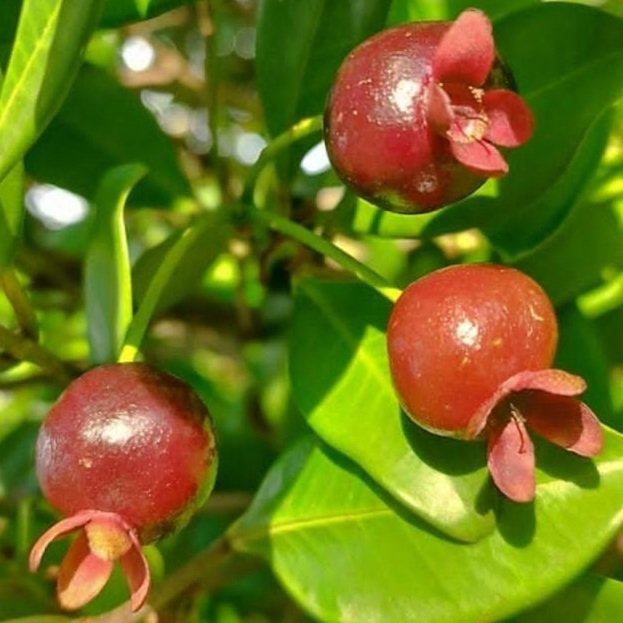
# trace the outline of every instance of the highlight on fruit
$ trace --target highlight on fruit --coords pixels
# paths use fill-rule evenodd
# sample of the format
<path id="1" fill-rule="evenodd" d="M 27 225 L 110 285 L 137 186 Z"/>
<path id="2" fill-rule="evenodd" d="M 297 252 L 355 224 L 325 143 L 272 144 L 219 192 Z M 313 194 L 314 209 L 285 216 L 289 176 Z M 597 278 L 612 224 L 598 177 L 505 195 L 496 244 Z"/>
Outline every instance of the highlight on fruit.
<path id="1" fill-rule="evenodd" d="M 394 306 L 388 325 L 387 343 L 392 380 L 403 409 L 413 421 L 431 432 L 469 440 L 486 439 L 488 469 L 497 488 L 512 501 L 529 502 L 535 497 L 535 453 L 530 434 L 534 433 L 563 448 L 583 457 L 593 457 L 601 451 L 603 443 L 600 423 L 589 407 L 577 397 L 586 390 L 586 382 L 579 376 L 551 367 L 557 347 L 558 329 L 554 309 L 546 294 L 534 280 L 516 269 L 490 264 L 455 265 L 430 273 L 408 286 Z"/>
<path id="2" fill-rule="evenodd" d="M 43 534 L 31 549 L 30 569 L 36 571 L 50 542 L 73 533 L 77 533 L 58 570 L 57 592 L 60 605 L 66 609 L 79 609 L 100 593 L 111 575 L 115 562 L 119 562 L 129 585 L 132 610 L 137 611 L 146 601 L 150 583 L 150 570 L 140 547 L 181 527 L 205 500 L 213 487 L 217 466 L 217 452 L 210 413 L 189 385 L 142 362 L 100 366 L 84 374 L 70 384 L 50 411 L 41 427 L 36 446 L 37 475 L 44 495 L 65 517 Z"/>
<path id="3" fill-rule="evenodd" d="M 472 193 L 490 177 L 499 177 L 508 173 L 508 163 L 499 148 L 513 148 L 525 144 L 533 134 L 534 117 L 523 99 L 512 90 L 513 80 L 497 57 L 491 22 L 480 10 L 468 9 L 453 22 L 419 22 L 402 25 L 382 31 L 355 48 L 345 60 L 337 73 L 325 113 L 325 140 L 331 161 L 340 178 L 358 194 L 385 209 L 405 213 L 427 212 L 454 202 Z"/>

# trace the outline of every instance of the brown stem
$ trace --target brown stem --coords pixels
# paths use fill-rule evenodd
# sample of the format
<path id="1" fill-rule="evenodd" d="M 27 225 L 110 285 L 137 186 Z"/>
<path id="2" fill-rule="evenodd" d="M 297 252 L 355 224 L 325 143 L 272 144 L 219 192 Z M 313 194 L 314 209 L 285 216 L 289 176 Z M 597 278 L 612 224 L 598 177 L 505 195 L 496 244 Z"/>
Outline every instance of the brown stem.
<path id="1" fill-rule="evenodd" d="M 23 333 L 27 336 L 36 340 L 38 337 L 38 330 L 37 319 L 29 300 L 16 275 L 12 268 L 8 267 L 0 271 L 0 286 L 4 291 L 10 304 L 13 309 L 18 324 Z"/>
<path id="2" fill-rule="evenodd" d="M 257 560 L 248 557 L 236 556 L 227 539 L 222 537 L 213 543 L 211 547 L 196 556 L 172 574 L 155 589 L 150 604 L 157 612 L 186 592 L 199 585 L 206 591 L 211 592 L 228 583 L 259 568 L 261 563 Z"/>
<path id="3" fill-rule="evenodd" d="M 51 353 L 37 343 L 33 340 L 24 336 L 17 335 L 6 328 L 0 325 L 0 349 L 4 349 L 8 353 L 20 361 L 28 361 L 37 365 L 44 371 L 57 380 L 63 383 L 67 383 L 71 378 L 63 363 Z"/>

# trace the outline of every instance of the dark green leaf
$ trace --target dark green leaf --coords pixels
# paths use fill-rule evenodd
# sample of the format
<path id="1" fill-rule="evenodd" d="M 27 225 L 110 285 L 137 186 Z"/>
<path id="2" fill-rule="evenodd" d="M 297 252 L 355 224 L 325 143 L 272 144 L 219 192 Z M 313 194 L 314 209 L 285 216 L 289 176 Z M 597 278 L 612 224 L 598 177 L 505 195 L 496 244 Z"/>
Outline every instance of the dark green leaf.
<path id="1" fill-rule="evenodd" d="M 325 442 L 354 461 L 401 503 L 442 531 L 462 540 L 475 540 L 492 529 L 492 515 L 480 507 L 487 482 L 483 446 L 438 437 L 422 430 L 402 414 L 390 380 L 386 351 L 385 330 L 392 303 L 362 283 L 321 281 L 307 278 L 297 287 L 295 309 L 290 338 L 290 371 L 294 398 L 309 424 Z"/>
<path id="2" fill-rule="evenodd" d="M 585 201 L 576 206 L 558 230 L 549 238 L 513 265 L 535 278 L 545 289 L 556 305 L 567 303 L 588 290 L 603 284 L 605 275 L 617 274 L 623 267 L 623 246 L 620 241 L 623 231 L 620 221 L 611 206 Z"/>
<path id="3" fill-rule="evenodd" d="M 572 303 L 558 310 L 560 337 L 556 360 L 557 367 L 582 376 L 587 383 L 588 388 L 583 398 L 595 412 L 603 423 L 620 429 L 621 424 L 614 415 L 609 389 L 609 368 L 606 353 L 599 340 L 595 324 L 580 312 L 575 304 Z"/>
<path id="4" fill-rule="evenodd" d="M 92 66 L 85 66 L 79 75 L 64 105 L 57 116 L 26 158 L 26 169 L 39 180 L 55 184 L 87 197 L 93 196 L 97 182 L 108 169 L 131 161 L 143 163 L 149 171 L 144 183 L 140 183 L 132 200 L 148 202 L 163 202 L 190 193 L 188 183 L 181 170 L 171 141 L 161 130 L 153 117 L 142 105 L 134 94 L 120 86 L 116 80 L 105 72 Z"/>
<path id="5" fill-rule="evenodd" d="M 562 223 L 597 164 L 604 144 L 604 126 L 595 123 L 606 108 L 623 93 L 623 20 L 588 7 L 562 3 L 546 3 L 509 16 L 497 23 L 495 31 L 498 48 L 513 70 L 521 92 L 535 113 L 537 124 L 535 135 L 528 144 L 508 154 L 510 173 L 499 182 L 498 196 L 488 200 L 467 200 L 441 213 L 425 231 L 430 235 L 481 226 L 498 248 L 510 256 L 525 252 L 549 236 Z"/>
<path id="6" fill-rule="evenodd" d="M 100 23 L 101 27 L 109 28 L 116 27 L 129 23 L 151 18 L 178 7 L 193 4 L 195 0 L 108 0 L 105 5 L 102 17 Z"/>
<path id="7" fill-rule="evenodd" d="M 15 35 L 21 7 L 21 0 L 11 0 L 0 3 L 0 45 L 9 45 L 13 40 Z"/>
<path id="8" fill-rule="evenodd" d="M 309 439 L 289 452 L 270 472 L 249 510 L 228 533 L 234 548 L 264 556 L 293 596 L 321 621 L 340 623 L 467 623 L 500 620 L 541 601 L 575 577 L 613 537 L 623 517 L 623 437 L 608 431 L 606 448 L 595 464 L 549 445 L 538 446 L 538 460 L 545 471 L 539 471 L 536 503 L 519 505 L 504 501 L 499 511 L 496 531 L 474 544 L 461 544 L 444 538 L 413 517 L 405 515 L 395 503 L 377 491 L 357 468 L 343 464 L 338 455 L 325 451 Z"/>
<path id="9" fill-rule="evenodd" d="M 60 106 L 70 86 L 80 63 L 82 50 L 99 17 L 104 0 L 24 0 L 21 14 L 6 75 L 0 95 L 0 180 L 6 175 L 40 134 Z"/>
<path id="10" fill-rule="evenodd" d="M 383 26 L 391 0 L 353 0 L 349 2 L 336 2 L 328 0 L 317 0 L 278 2 L 271 0 L 260 0 L 258 10 L 257 59 L 258 85 L 270 134 L 276 135 L 284 131 L 300 119 L 321 114 L 334 76 L 340 63 L 349 51 L 365 38 Z"/>
<path id="11" fill-rule="evenodd" d="M 96 216 L 93 233 L 85 259 L 84 276 L 85 303 L 88 322 L 88 334 L 93 364 L 116 361 L 132 316 L 132 295 L 131 272 L 124 219 L 124 208 L 127 197 L 132 188 L 146 171 L 141 165 L 132 164 L 112 169 L 103 179 L 95 196 Z"/>

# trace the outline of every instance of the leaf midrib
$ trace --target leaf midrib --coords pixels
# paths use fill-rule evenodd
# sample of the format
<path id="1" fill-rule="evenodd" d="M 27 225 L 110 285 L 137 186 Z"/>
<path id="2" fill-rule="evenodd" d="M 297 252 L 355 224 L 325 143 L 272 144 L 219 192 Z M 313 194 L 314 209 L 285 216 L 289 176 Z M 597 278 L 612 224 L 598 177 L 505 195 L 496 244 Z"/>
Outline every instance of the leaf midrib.
<path id="1" fill-rule="evenodd" d="M 394 514 L 392 510 L 386 507 L 375 508 L 371 507 L 345 513 L 343 512 L 307 518 L 292 520 L 285 519 L 282 523 L 266 523 L 252 530 L 236 532 L 236 525 L 228 536 L 231 543 L 246 543 L 263 539 L 268 536 L 282 535 L 299 530 L 322 528 L 334 525 L 346 524 L 360 520 L 390 516 Z"/>

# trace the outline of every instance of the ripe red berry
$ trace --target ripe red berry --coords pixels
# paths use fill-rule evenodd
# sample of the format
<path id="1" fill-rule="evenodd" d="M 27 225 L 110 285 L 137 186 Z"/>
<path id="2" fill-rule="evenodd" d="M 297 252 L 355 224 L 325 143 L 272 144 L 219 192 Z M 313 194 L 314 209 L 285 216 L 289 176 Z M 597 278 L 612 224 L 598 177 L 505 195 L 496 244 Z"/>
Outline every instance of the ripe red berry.
<path id="1" fill-rule="evenodd" d="M 31 569 L 37 569 L 48 543 L 75 530 L 81 530 L 61 564 L 58 579 L 58 594 L 61 605 L 69 609 L 81 607 L 99 593 L 108 580 L 115 561 L 119 560 L 130 586 L 132 607 L 136 611 L 145 601 L 149 586 L 149 570 L 140 548 L 141 544 L 153 541 L 183 524 L 211 490 L 215 479 L 217 459 L 214 435 L 208 411 L 190 387 L 178 379 L 142 363 L 104 365 L 90 371 L 71 383 L 50 411 L 40 430 L 36 451 L 36 468 L 41 487 L 48 500 L 67 517 L 56 524 L 38 540 L 31 552 Z"/>
<path id="2" fill-rule="evenodd" d="M 554 443 L 583 456 L 593 456 L 601 450 L 602 436 L 599 422 L 589 408 L 575 397 L 586 389 L 582 378 L 551 368 L 557 344 L 557 324 L 553 308 L 545 293 L 531 278 L 512 268 L 486 264 L 454 266 L 431 273 L 411 284 L 396 302 L 389 321 L 387 340 L 391 375 L 399 399 L 408 415 L 417 423 L 432 432 L 469 439 L 484 437 L 488 440 L 488 466 L 493 479 L 500 490 L 515 501 L 530 501 L 534 496 L 534 450 L 525 425 Z"/>
<path id="3" fill-rule="evenodd" d="M 356 193 L 386 209 L 407 213 L 426 212 L 458 200 L 476 190 L 487 178 L 504 175 L 509 167 L 495 145 L 514 148 L 530 139 L 533 127 L 532 115 L 521 98 L 507 89 L 509 81 L 497 61 L 491 23 L 482 12 L 471 9 L 462 13 L 455 22 L 426 22 L 406 24 L 383 31 L 361 44 L 346 58 L 337 74 L 325 114 L 325 139 L 330 158 L 337 173 Z"/>

